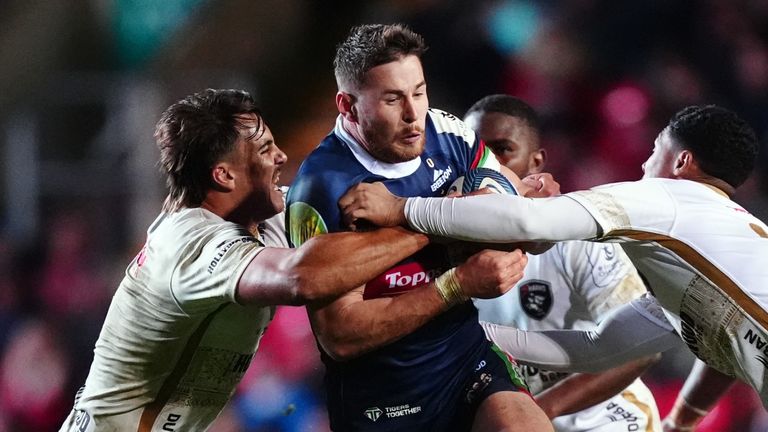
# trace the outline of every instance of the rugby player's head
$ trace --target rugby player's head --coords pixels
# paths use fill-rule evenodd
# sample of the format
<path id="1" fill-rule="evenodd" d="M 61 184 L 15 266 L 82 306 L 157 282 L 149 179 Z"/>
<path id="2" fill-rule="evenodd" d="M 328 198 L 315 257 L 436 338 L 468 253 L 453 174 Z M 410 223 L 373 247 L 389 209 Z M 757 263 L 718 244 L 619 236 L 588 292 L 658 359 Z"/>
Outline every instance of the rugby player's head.
<path id="1" fill-rule="evenodd" d="M 339 90 L 336 96 L 337 108 L 343 119 L 343 127 L 375 158 L 386 163 L 397 163 L 413 160 L 422 154 L 425 144 L 425 132 L 428 103 L 425 79 L 420 57 L 426 48 L 422 37 L 400 24 L 386 25 L 360 25 L 352 29 L 348 37 L 339 45 L 334 63 Z"/>
<path id="2" fill-rule="evenodd" d="M 541 172 L 546 160 L 546 151 L 540 147 L 540 123 L 539 118 L 535 110 L 522 100 L 512 96 L 499 94 L 484 97 L 475 103 L 465 114 L 464 120 L 478 135 L 494 153 L 500 161 L 504 165 L 521 177 Z"/>
<path id="3" fill-rule="evenodd" d="M 420 59 L 427 48 L 423 38 L 402 24 L 367 24 L 353 27 L 345 40 L 337 46 L 336 55 L 334 61 L 334 71 L 339 90 L 351 92 L 365 84 L 368 72 L 374 67 L 401 59 L 407 56 L 415 56 Z"/>
<path id="4" fill-rule="evenodd" d="M 156 126 L 154 137 L 160 152 L 159 165 L 166 178 L 169 193 L 163 207 L 164 211 L 175 211 L 183 207 L 199 207 L 206 199 L 210 191 L 231 192 L 237 183 L 237 192 L 226 194 L 235 199 L 238 205 L 269 207 L 267 212 L 273 214 L 281 209 L 282 195 L 275 192 L 280 167 L 285 161 L 285 155 L 275 146 L 272 136 L 251 96 L 246 91 L 208 89 L 202 92 L 191 95 L 173 104 L 164 111 Z M 235 178 L 230 185 L 224 183 Z"/>
<path id="5" fill-rule="evenodd" d="M 672 177 L 685 163 L 685 151 L 692 153 L 696 165 L 703 175 L 721 180 L 734 189 L 743 184 L 751 173 L 754 167 L 758 151 L 758 141 L 752 128 L 734 112 L 715 105 L 686 107 L 675 114 L 657 138 L 654 153 L 644 165 L 648 177 Z M 660 153 L 654 162 L 654 155 L 658 150 Z M 653 172 L 649 176 L 647 164 Z M 667 163 L 662 162 L 662 158 L 668 158 Z M 663 165 L 667 167 L 656 168 Z M 670 169 L 673 175 L 669 175 Z"/>

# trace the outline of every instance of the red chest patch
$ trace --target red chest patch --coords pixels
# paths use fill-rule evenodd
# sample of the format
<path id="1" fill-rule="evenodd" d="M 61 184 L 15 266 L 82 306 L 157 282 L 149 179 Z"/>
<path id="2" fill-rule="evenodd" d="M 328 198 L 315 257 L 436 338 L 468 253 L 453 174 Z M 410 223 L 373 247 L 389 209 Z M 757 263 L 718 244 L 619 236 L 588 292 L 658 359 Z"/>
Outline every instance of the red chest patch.
<path id="1" fill-rule="evenodd" d="M 447 269 L 440 258 L 443 254 L 437 253 L 434 249 L 424 251 L 396 265 L 367 283 L 364 292 L 364 299 L 368 299 L 398 295 L 426 284 L 432 281 Z"/>

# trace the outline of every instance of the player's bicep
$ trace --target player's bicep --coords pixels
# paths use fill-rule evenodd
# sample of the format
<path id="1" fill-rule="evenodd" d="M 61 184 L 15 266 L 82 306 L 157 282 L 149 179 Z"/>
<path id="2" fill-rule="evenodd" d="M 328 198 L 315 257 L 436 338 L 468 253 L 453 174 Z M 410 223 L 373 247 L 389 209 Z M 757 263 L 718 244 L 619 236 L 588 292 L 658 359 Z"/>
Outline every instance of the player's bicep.
<path id="1" fill-rule="evenodd" d="M 321 302 L 317 302 L 307 305 L 307 310 L 313 331 L 323 349 L 327 352 L 331 352 L 335 344 L 344 339 L 343 334 L 347 331 L 353 331 L 354 326 L 349 323 L 347 319 L 349 313 L 354 313 L 353 309 L 361 306 L 363 301 L 364 285 L 351 291 L 332 300 Z"/>
<path id="2" fill-rule="evenodd" d="M 240 304 L 276 305 L 281 304 L 296 304 L 298 297 L 298 281 L 294 280 L 295 274 L 289 271 L 291 261 L 296 253 L 295 249 L 279 248 L 265 248 L 256 255 L 245 268 L 236 286 L 235 299 Z"/>

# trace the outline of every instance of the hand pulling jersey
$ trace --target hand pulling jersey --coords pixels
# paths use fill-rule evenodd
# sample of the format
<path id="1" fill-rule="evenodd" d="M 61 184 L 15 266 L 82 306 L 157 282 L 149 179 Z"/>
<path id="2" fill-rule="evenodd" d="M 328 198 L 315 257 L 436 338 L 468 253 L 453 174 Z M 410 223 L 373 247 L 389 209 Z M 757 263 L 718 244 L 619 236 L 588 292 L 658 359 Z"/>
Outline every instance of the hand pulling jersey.
<path id="1" fill-rule="evenodd" d="M 227 403 L 253 358 L 260 339 L 274 313 L 274 307 L 241 306 L 235 302 L 236 285 L 247 265 L 263 248 L 263 244 L 243 227 L 226 221 L 202 208 L 187 208 L 176 212 L 161 214 L 149 229 L 145 247 L 127 268 L 125 276 L 114 296 L 95 348 L 95 356 L 84 386 L 78 393 L 72 414 L 61 430 L 82 432 L 99 431 L 182 431 L 205 430 Z"/>
<path id="2" fill-rule="evenodd" d="M 523 278 L 512 290 L 495 299 L 475 299 L 474 303 L 478 309 L 480 320 L 511 326 L 524 330 L 541 330 L 562 329 L 593 330 L 606 313 L 619 306 L 626 304 L 646 292 L 646 288 L 628 258 L 618 244 L 571 241 L 555 244 L 550 250 L 538 255 L 529 254 Z M 629 429 L 661 431 L 660 417 L 652 394 L 639 378 L 622 392 L 585 410 L 553 419 L 556 430 L 560 432 L 595 431 L 625 431 Z M 532 393 L 537 394 L 551 387 L 569 375 L 522 364 L 520 368 Z"/>
<path id="3" fill-rule="evenodd" d="M 326 383 L 331 426 L 335 430 L 383 427 L 387 430 L 405 430 L 431 412 L 450 412 L 458 395 L 450 389 L 463 385 L 467 378 L 466 370 L 475 368 L 480 355 L 490 346 L 477 322 L 477 311 L 468 301 L 444 313 L 409 335 L 350 361 L 338 362 L 321 352 L 322 359 L 326 366 Z M 422 156 L 403 163 L 389 164 L 374 159 L 343 129 L 340 116 L 334 130 L 304 161 L 288 194 L 288 226 L 290 239 L 295 247 L 315 235 L 346 230 L 342 223 L 338 200 L 351 187 L 360 182 L 382 181 L 392 193 L 402 196 L 443 196 L 452 182 L 469 170 L 482 165 L 499 170 L 499 164 L 474 133 L 453 115 L 437 110 L 429 109 L 425 131 L 425 147 Z M 364 290 L 364 300 L 398 295 L 428 283 L 451 267 L 447 259 L 445 246 L 432 244 L 367 283 Z"/>

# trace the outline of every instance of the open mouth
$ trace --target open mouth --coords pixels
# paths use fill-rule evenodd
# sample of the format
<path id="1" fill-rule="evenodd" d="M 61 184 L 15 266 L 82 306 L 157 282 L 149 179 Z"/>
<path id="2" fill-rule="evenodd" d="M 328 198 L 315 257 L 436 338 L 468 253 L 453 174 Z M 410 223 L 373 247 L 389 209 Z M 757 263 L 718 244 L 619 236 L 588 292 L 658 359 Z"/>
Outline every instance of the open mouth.
<path id="1" fill-rule="evenodd" d="M 276 171 L 274 176 L 273 177 L 273 186 L 274 190 L 279 190 L 280 186 L 279 185 L 280 172 L 278 171 Z"/>

